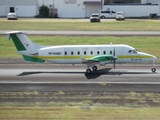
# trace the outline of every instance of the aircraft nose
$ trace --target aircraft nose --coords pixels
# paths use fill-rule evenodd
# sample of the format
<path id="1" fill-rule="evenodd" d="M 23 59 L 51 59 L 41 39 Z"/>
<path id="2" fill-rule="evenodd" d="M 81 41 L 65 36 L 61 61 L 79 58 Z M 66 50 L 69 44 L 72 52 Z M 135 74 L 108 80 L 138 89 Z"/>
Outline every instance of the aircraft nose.
<path id="1" fill-rule="evenodd" d="M 154 61 L 158 58 L 156 56 L 153 56 L 153 61 Z"/>

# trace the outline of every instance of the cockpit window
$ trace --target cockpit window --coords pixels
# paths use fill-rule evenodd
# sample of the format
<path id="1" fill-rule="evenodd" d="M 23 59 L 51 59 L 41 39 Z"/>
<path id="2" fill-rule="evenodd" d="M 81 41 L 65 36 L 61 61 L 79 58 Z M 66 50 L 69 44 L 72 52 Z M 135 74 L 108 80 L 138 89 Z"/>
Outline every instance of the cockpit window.
<path id="1" fill-rule="evenodd" d="M 135 50 L 129 50 L 128 53 L 137 53 L 137 51 Z"/>
<path id="2" fill-rule="evenodd" d="M 137 51 L 135 50 L 133 50 L 133 53 L 137 53 Z"/>
<path id="3" fill-rule="evenodd" d="M 130 53 L 132 53 L 132 50 L 127 51 Z"/>

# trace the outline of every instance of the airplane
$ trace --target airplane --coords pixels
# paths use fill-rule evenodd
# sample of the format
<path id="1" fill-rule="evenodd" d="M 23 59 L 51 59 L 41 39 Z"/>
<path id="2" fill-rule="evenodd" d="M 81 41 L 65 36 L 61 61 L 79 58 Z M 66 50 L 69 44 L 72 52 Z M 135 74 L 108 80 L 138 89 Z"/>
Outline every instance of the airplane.
<path id="1" fill-rule="evenodd" d="M 54 63 L 55 64 L 83 64 L 87 65 L 86 74 L 89 74 L 97 70 L 97 66 L 96 65 L 104 66 L 107 64 L 112 63 L 113 65 L 114 70 L 117 63 L 121 64 L 124 63 L 142 63 L 151 62 L 152 66 L 151 70 L 153 73 L 156 72 L 155 64 L 154 63 L 157 58 L 157 57 L 150 54 L 145 53 L 137 51 L 136 49 L 128 45 L 121 44 L 115 45 L 114 46 L 111 42 L 109 45 L 71 45 L 51 46 L 44 46 L 33 42 L 27 37 L 26 32 L 22 31 L 10 31 L 12 32 L 7 32 L 7 37 L 8 41 L 11 37 L 18 52 L 18 54 L 22 55 L 25 61 L 44 63 L 45 61 Z"/>

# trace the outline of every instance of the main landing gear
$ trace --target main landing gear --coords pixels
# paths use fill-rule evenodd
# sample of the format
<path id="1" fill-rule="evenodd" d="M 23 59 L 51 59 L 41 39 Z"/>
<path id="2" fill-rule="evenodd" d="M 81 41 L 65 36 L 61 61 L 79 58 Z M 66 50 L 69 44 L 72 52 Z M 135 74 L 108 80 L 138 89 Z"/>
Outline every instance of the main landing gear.
<path id="1" fill-rule="evenodd" d="M 88 65 L 88 69 L 86 71 L 87 74 L 90 74 L 92 72 L 90 68 L 89 67 Z M 97 70 L 97 66 L 93 66 L 92 69 L 94 71 L 96 71 Z"/>

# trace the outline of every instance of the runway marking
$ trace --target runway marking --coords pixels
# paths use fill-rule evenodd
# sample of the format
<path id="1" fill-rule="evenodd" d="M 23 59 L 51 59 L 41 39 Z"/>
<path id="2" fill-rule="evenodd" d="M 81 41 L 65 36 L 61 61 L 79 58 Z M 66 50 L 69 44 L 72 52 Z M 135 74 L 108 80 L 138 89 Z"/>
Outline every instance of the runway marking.
<path id="1" fill-rule="evenodd" d="M 103 85 L 114 84 L 133 84 L 137 85 L 135 84 L 144 85 L 150 85 L 148 84 L 152 85 L 156 85 L 159 84 L 160 86 L 160 82 L 98 82 L 94 81 L 90 82 L 86 81 L 87 82 L 71 82 L 73 81 L 69 82 L 41 82 L 27 81 L 22 82 L 24 81 L 17 81 L 19 82 L 15 81 L 14 82 L 12 81 L 13 82 L 7 81 L 9 82 L 3 81 L 1 81 L 0 84 L 32 84 L 30 83 L 35 84 L 99 84 Z"/>

